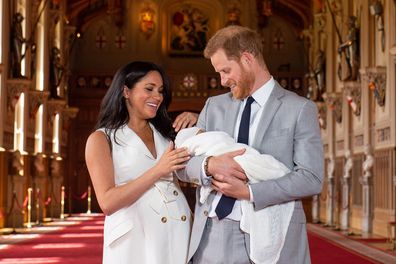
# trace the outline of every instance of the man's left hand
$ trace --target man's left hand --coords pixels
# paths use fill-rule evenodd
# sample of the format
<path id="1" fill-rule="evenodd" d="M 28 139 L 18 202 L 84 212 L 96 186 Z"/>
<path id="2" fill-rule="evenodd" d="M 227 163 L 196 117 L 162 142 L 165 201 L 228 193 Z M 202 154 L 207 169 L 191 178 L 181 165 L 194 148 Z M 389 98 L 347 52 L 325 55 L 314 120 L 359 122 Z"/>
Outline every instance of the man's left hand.
<path id="1" fill-rule="evenodd" d="M 235 177 L 227 176 L 229 177 L 219 174 L 215 174 L 217 175 L 213 175 L 212 182 L 211 180 L 213 189 L 221 193 L 234 198 L 241 200 L 250 200 L 250 193 L 249 188 L 246 183 L 246 181 L 244 181 Z"/>

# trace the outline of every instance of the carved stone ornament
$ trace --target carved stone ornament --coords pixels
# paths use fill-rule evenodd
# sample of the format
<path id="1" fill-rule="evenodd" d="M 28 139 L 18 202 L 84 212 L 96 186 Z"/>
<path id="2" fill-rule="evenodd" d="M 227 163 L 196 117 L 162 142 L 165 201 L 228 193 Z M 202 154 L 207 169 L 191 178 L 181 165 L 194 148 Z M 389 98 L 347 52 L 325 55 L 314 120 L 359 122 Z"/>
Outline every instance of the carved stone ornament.
<path id="1" fill-rule="evenodd" d="M 362 163 L 363 173 L 363 178 L 370 178 L 372 175 L 374 162 L 373 151 L 371 145 L 368 144 L 364 146 L 364 150 L 365 158 L 364 162 Z"/>
<path id="2" fill-rule="evenodd" d="M 330 111 L 332 111 L 334 117 L 336 122 L 339 123 L 343 122 L 342 121 L 342 94 L 339 92 L 335 92 L 331 93 L 324 93 L 323 96 L 324 99 L 327 104 Z"/>
<path id="3" fill-rule="evenodd" d="M 53 157 L 50 161 L 50 174 L 52 178 L 58 178 L 62 176 L 62 170 L 63 168 L 62 159 L 57 157 Z"/>
<path id="4" fill-rule="evenodd" d="M 350 178 L 353 165 L 353 161 L 352 159 L 350 150 L 346 150 L 344 154 L 345 160 L 344 168 L 344 172 L 343 177 L 346 178 Z"/>
<path id="5" fill-rule="evenodd" d="M 41 91 L 35 90 L 33 91 L 29 91 L 29 102 L 28 100 L 29 106 L 29 115 L 31 119 L 34 119 L 38 109 L 40 106 L 40 105 L 44 104 L 47 99 L 49 95 L 49 92 L 47 91 Z"/>
<path id="6" fill-rule="evenodd" d="M 377 68 L 373 68 L 367 69 L 368 87 L 371 91 L 373 91 L 374 96 L 379 106 L 383 107 L 385 105 L 386 93 L 386 68 L 384 67 L 375 67 Z"/>
<path id="7" fill-rule="evenodd" d="M 350 106 L 355 116 L 360 116 L 361 110 L 361 91 L 360 84 L 356 83 L 351 83 L 351 85 L 347 84 L 345 85 L 344 89 L 344 93 L 349 106 Z"/>
<path id="8" fill-rule="evenodd" d="M 322 12 L 315 14 L 314 17 L 315 24 L 320 32 L 325 32 L 326 24 L 326 13 Z"/>
<path id="9" fill-rule="evenodd" d="M 77 116 L 77 114 L 79 111 L 79 109 L 75 107 L 70 107 L 66 106 L 63 110 L 62 112 L 64 120 L 73 119 Z"/>
<path id="10" fill-rule="evenodd" d="M 47 103 L 47 107 L 48 115 L 50 122 L 54 122 L 53 121 L 54 116 L 58 113 L 62 113 L 65 107 L 66 103 L 66 101 L 62 100 L 48 100 Z"/>
<path id="11" fill-rule="evenodd" d="M 45 177 L 45 157 L 43 153 L 37 153 L 34 157 L 33 166 L 34 164 L 34 173 L 35 177 L 41 178 Z"/>
<path id="12" fill-rule="evenodd" d="M 10 111 L 14 112 L 15 110 L 15 106 L 18 101 L 21 94 L 21 93 L 25 93 L 30 90 L 29 89 L 31 82 L 28 80 L 9 80 L 7 83 L 7 105 L 8 111 Z"/>
<path id="13" fill-rule="evenodd" d="M 328 160 L 327 169 L 327 175 L 328 179 L 330 179 L 334 178 L 335 164 L 335 160 L 333 155 L 330 155 Z"/>
<path id="14" fill-rule="evenodd" d="M 16 150 L 12 152 L 11 153 L 9 161 L 9 171 L 11 176 L 24 176 L 23 171 L 23 166 L 24 166 L 23 162 L 23 158 L 21 152 L 18 150 Z"/>
<path id="15" fill-rule="evenodd" d="M 67 129 L 69 128 L 70 120 L 76 118 L 77 115 L 79 111 L 79 109 L 75 107 L 70 107 L 66 106 L 63 110 L 62 113 L 64 125 L 64 128 Z"/>
<path id="16" fill-rule="evenodd" d="M 326 129 L 327 125 L 326 119 L 327 113 L 327 108 L 326 103 L 322 102 L 316 102 L 317 107 L 318 111 L 318 118 L 319 124 L 321 128 L 322 129 Z"/>

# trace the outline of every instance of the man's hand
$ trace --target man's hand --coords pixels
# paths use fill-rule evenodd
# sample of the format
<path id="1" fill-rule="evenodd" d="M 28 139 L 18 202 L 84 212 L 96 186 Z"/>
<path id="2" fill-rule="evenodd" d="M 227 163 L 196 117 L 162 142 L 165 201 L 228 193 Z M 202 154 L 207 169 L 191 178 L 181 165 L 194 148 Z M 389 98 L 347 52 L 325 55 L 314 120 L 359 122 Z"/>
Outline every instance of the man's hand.
<path id="1" fill-rule="evenodd" d="M 178 115 L 173 123 L 173 126 L 176 132 L 177 132 L 181 129 L 189 127 L 191 127 L 197 123 L 198 118 L 198 114 L 191 112 L 184 112 Z"/>
<path id="2" fill-rule="evenodd" d="M 213 176 L 212 183 L 212 188 L 218 192 L 219 192 L 228 196 L 241 200 L 250 200 L 250 193 L 249 188 L 246 183 L 246 182 L 237 178 L 229 177 L 219 174 L 217 174 Z"/>
<path id="3" fill-rule="evenodd" d="M 250 200 L 250 194 L 248 186 L 246 185 L 247 179 L 244 170 L 240 166 L 234 159 L 235 155 L 236 156 L 242 155 L 245 151 L 245 149 L 240 149 L 240 150 L 229 152 L 218 156 L 214 156 L 210 158 L 208 165 L 208 171 L 212 176 L 212 186 L 215 190 L 224 194 L 228 196 L 233 197 L 237 199 L 241 199 Z"/>
<path id="4" fill-rule="evenodd" d="M 235 155 L 236 156 L 242 155 L 245 151 L 245 149 L 238 150 L 222 154 L 223 155 L 215 156 L 211 157 L 208 164 L 208 172 L 212 175 L 223 175 L 227 177 L 232 177 L 246 182 L 247 178 L 244 171 L 238 163 L 234 159 Z"/>

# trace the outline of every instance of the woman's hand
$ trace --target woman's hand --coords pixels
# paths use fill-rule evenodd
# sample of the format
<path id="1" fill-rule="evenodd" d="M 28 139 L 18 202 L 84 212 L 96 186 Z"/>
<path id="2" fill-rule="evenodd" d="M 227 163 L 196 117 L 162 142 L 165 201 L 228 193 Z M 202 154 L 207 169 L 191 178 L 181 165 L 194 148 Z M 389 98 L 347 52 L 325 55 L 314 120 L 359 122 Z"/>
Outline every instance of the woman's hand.
<path id="1" fill-rule="evenodd" d="M 177 170 L 185 168 L 186 164 L 184 163 L 190 159 L 190 155 L 186 148 L 180 148 L 174 149 L 174 143 L 170 142 L 167 148 L 160 159 L 156 165 L 152 168 L 156 174 L 160 177 L 165 177 L 167 176 L 174 171 Z"/>
<path id="2" fill-rule="evenodd" d="M 177 132 L 181 129 L 189 127 L 191 127 L 197 123 L 198 118 L 198 114 L 191 112 L 184 112 L 178 115 L 173 123 L 173 126 L 176 132 Z"/>

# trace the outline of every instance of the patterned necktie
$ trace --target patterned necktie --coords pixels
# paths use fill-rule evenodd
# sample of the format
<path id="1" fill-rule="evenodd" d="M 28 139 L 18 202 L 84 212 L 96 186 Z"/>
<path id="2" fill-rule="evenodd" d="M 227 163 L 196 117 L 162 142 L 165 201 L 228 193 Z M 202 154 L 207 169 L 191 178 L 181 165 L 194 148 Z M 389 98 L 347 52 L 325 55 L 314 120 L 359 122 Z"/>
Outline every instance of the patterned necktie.
<path id="1" fill-rule="evenodd" d="M 251 105 L 254 101 L 253 97 L 249 96 L 245 105 L 242 115 L 238 134 L 238 143 L 241 143 L 248 144 L 249 138 L 249 130 L 251 110 Z M 220 220 L 224 218 L 230 214 L 231 213 L 236 199 L 225 195 L 223 194 L 220 199 L 218 204 L 216 207 L 215 211 L 219 219 Z"/>

